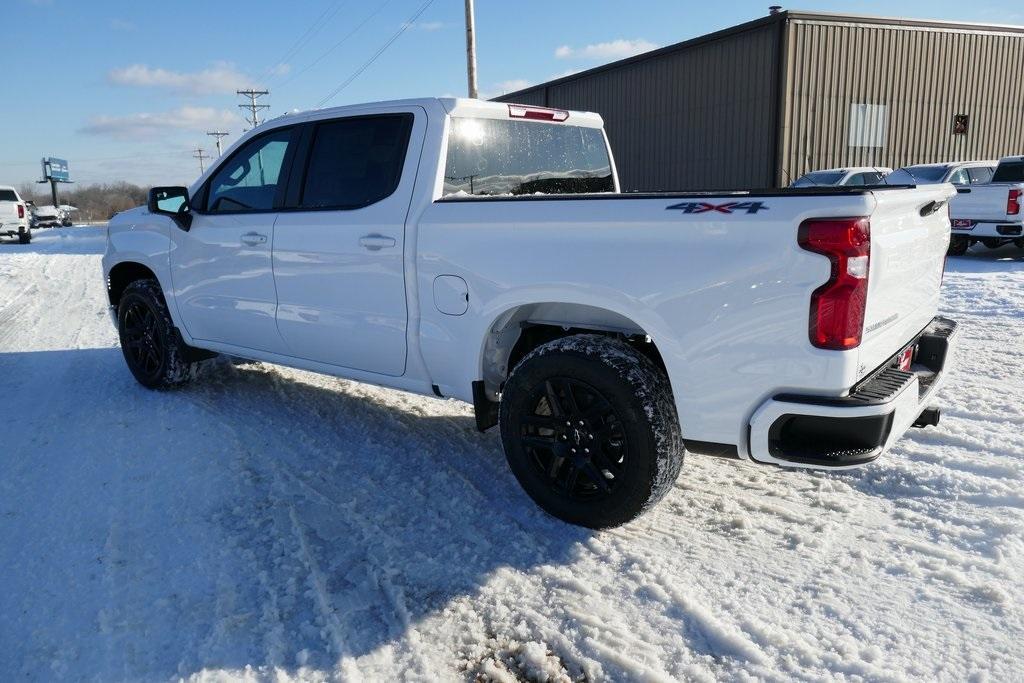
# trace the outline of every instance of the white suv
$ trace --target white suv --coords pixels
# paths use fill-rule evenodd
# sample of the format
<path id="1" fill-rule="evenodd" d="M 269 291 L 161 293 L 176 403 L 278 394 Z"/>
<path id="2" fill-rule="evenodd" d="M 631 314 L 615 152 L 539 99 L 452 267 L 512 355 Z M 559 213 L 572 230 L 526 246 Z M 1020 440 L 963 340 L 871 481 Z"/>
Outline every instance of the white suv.
<path id="1" fill-rule="evenodd" d="M 0 235 L 18 236 L 20 244 L 28 244 L 31 240 L 30 213 L 26 203 L 20 196 L 15 188 L 10 186 L 0 186 Z"/>

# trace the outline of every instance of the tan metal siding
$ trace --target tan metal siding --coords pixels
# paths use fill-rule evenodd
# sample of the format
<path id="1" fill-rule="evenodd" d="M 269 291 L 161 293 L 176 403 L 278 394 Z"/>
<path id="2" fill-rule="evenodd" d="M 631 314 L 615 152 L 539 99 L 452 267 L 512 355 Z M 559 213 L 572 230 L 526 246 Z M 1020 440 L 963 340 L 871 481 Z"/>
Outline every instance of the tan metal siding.
<path id="1" fill-rule="evenodd" d="M 772 186 L 776 167 L 777 89 L 780 23 L 774 22 L 670 52 L 656 53 L 649 58 L 628 62 L 605 70 L 515 93 L 499 100 L 598 112 L 603 115 L 624 190 L 678 190 L 759 188 Z"/>
<path id="2" fill-rule="evenodd" d="M 1024 34 L 1007 31 L 885 25 L 880 23 L 790 21 L 786 43 L 787 94 L 784 105 L 780 175 L 783 182 L 814 169 L 856 165 L 901 166 L 917 163 L 995 158 L 1024 152 L 1024 111 L 1021 76 L 1024 65 Z M 881 148 L 850 146 L 850 105 L 855 104 L 886 105 L 886 144 Z M 952 135 L 954 114 L 970 115 L 968 134 Z"/>

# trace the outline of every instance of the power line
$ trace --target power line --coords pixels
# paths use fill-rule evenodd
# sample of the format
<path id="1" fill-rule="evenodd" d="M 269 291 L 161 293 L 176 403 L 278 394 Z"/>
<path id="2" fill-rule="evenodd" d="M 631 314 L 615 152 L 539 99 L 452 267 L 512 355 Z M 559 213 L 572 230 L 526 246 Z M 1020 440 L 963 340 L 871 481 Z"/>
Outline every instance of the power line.
<path id="1" fill-rule="evenodd" d="M 344 36 L 325 51 L 312 62 L 299 71 L 292 74 L 284 81 L 280 83 L 278 87 L 284 87 L 293 81 L 299 76 L 305 73 L 318 64 L 331 53 L 343 44 L 392 2 L 394 0 L 386 0 L 367 16 Z"/>
<path id="2" fill-rule="evenodd" d="M 419 18 L 433 2 L 433 0 L 427 0 L 420 7 L 382 47 L 366 62 L 360 67 L 347 79 L 319 102 L 317 103 L 316 107 L 320 107 L 339 93 L 360 75 L 409 28 L 413 25 L 415 21 Z"/>
<path id="3" fill-rule="evenodd" d="M 269 95 L 269 90 L 258 90 L 249 89 L 245 90 L 237 90 L 236 94 L 248 97 L 251 101 L 247 104 L 239 104 L 238 107 L 242 109 L 249 109 L 251 112 L 251 118 L 245 118 L 254 128 L 260 125 L 258 113 L 259 109 L 268 109 L 270 105 L 264 104 L 257 104 L 257 99 L 262 96 Z"/>
<path id="4" fill-rule="evenodd" d="M 273 63 L 265 72 L 263 78 L 269 76 L 278 65 L 285 63 L 300 52 L 303 46 L 326 26 L 337 14 L 345 4 L 347 0 L 341 0 L 323 11 L 319 16 L 293 44 L 280 59 Z"/>

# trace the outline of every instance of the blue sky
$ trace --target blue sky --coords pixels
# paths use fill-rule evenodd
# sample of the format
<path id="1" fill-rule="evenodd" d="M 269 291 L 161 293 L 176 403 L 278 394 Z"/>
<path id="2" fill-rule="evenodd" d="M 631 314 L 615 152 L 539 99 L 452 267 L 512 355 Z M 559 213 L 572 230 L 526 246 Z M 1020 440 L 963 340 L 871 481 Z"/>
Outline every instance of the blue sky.
<path id="1" fill-rule="evenodd" d="M 345 81 L 395 35 L 423 5 L 425 0 L 178 1 L 171 3 L 104 0 L 5 0 L 5 67 L 7 90 L 0 113 L 0 184 L 37 180 L 42 155 L 68 158 L 73 179 L 81 183 L 126 180 L 139 183 L 189 183 L 199 172 L 190 150 L 197 145 L 212 151 L 214 140 L 203 133 L 217 127 L 231 131 L 230 143 L 245 126 L 234 90 L 250 85 L 271 89 L 269 116 L 313 107 Z M 479 86 L 486 97 L 763 16 L 770 2 L 684 2 L 668 0 L 517 0 L 477 0 Z M 434 0 L 379 58 L 325 105 L 419 96 L 464 94 L 466 89 L 462 0 Z M 808 2 L 798 8 L 892 15 L 896 6 L 903 16 L 1001 23 L 1024 23 L 1024 10 L 1010 8 L 1009 2 L 910 0 L 902 2 Z"/>

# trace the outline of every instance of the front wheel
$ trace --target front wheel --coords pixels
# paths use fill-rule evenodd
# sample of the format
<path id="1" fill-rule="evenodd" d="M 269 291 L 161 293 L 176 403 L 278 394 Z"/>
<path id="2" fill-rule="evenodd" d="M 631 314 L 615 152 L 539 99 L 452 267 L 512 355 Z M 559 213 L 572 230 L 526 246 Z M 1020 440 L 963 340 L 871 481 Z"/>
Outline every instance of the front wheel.
<path id="1" fill-rule="evenodd" d="M 990 249 L 994 249 L 998 248 L 1003 245 L 1004 240 L 1000 238 L 984 237 L 986 238 L 981 238 L 981 241 L 984 246 Z"/>
<path id="2" fill-rule="evenodd" d="M 967 251 L 970 245 L 970 241 L 967 237 L 956 235 L 951 237 L 947 253 L 955 256 L 964 255 Z"/>
<path id="3" fill-rule="evenodd" d="M 121 348 L 129 369 L 140 384 L 152 389 L 167 388 L 187 382 L 194 377 L 197 363 L 189 359 L 191 347 L 184 344 L 171 319 L 159 283 L 151 279 L 133 281 L 125 289 L 118 305 L 118 325 Z"/>
<path id="4" fill-rule="evenodd" d="M 1014 240 L 1014 245 L 1020 249 L 1024 249 L 1024 238 L 1019 238 Z"/>
<path id="5" fill-rule="evenodd" d="M 600 335 L 576 335 L 552 341 L 535 349 L 516 365 L 504 387 L 499 407 L 499 419 L 505 454 L 512 471 L 529 496 L 548 513 L 567 522 L 592 528 L 607 528 L 624 524 L 648 510 L 672 488 L 684 459 L 683 441 L 670 386 L 664 371 L 628 343 Z"/>

